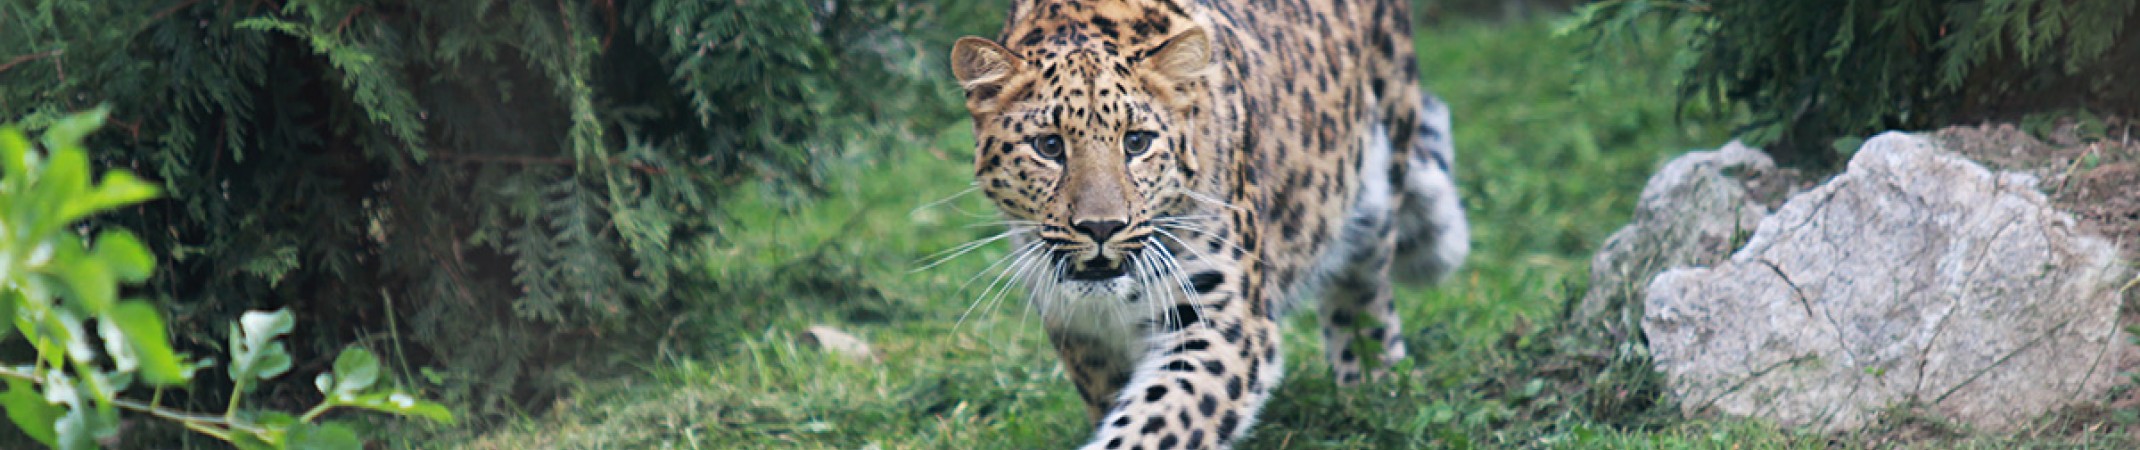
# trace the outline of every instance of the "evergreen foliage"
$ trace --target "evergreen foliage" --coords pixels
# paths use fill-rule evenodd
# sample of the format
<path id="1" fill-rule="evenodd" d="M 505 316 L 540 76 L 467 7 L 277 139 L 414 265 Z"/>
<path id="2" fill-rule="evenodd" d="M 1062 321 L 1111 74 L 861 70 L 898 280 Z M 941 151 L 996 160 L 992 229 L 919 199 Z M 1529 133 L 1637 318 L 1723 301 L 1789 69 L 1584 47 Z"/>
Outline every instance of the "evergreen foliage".
<path id="1" fill-rule="evenodd" d="M 1866 136 L 1885 129 L 1924 129 L 1952 123 L 1991 119 L 2013 120 L 2032 113 L 2084 110 L 2129 116 L 2140 112 L 2140 92 L 2127 81 L 2140 61 L 2140 44 L 2128 33 L 2140 19 L 2140 3 L 2127 0 L 1895 0 L 1889 1 L 1605 0 L 1581 8 L 1574 24 L 1603 43 L 1611 36 L 1632 36 L 1635 22 L 1650 17 L 1691 23 L 1697 31 L 1688 45 L 1682 99 L 1728 112 L 1741 105 L 1752 113 L 1746 137 L 1786 158 L 1820 165 L 1838 157 L 1827 150 L 1832 139 Z"/>
<path id="2" fill-rule="evenodd" d="M 38 130 L 77 110 L 108 102 L 115 130 L 92 136 L 103 166 L 130 168 L 159 183 L 169 197 L 104 219 L 143 232 L 148 248 L 167 249 L 143 293 L 175 310 L 180 348 L 215 348 L 227 336 L 214 326 L 249 310 L 288 307 L 313 331 L 291 338 L 302 354 L 326 355 L 359 337 L 397 340 L 391 359 L 446 368 L 429 374 L 436 387 L 480 413 L 549 388 L 550 365 L 584 354 L 586 338 L 617 332 L 692 297 L 693 275 L 708 257 L 706 243 L 720 238 L 720 194 L 745 180 L 778 179 L 802 194 L 815 190 L 823 164 L 865 157 L 912 127 L 939 128 L 960 119 L 935 50 L 1000 16 L 1000 7 L 911 0 L 794 1 L 562 0 L 553 2 L 385 0 L 26 0 L 0 3 L 0 113 Z"/>

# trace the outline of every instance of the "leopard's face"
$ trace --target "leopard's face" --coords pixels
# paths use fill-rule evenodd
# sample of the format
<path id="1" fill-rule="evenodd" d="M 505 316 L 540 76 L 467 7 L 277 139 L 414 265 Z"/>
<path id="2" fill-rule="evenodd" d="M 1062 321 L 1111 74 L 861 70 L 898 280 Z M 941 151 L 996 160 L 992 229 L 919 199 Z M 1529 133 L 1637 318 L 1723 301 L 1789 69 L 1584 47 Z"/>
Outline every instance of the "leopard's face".
<path id="1" fill-rule="evenodd" d="M 1064 51 L 1036 50 L 1016 54 L 983 39 L 962 40 L 954 52 L 973 114 L 976 138 L 975 173 L 978 188 L 1015 222 L 1030 228 L 1034 242 L 1028 250 L 1043 262 L 1032 276 L 1084 294 L 1126 294 L 1137 279 L 1167 270 L 1168 257 L 1148 254 L 1166 237 L 1160 225 L 1193 208 L 1196 194 L 1187 189 L 1197 170 L 1192 121 L 1177 89 L 1179 80 L 1162 58 L 1179 57 L 1171 44 L 1137 59 L 1089 49 Z M 1206 45 L 1198 32 L 1196 47 Z"/>
<path id="2" fill-rule="evenodd" d="M 1170 205 L 1182 202 L 1189 172 L 1182 162 L 1189 148 L 1181 117 L 1173 114 L 1143 88 L 1106 69 L 1108 64 L 1090 55 L 1072 55 L 1066 58 L 1035 62 L 1043 73 L 1057 73 L 1056 77 L 1037 81 L 1025 97 L 986 117 L 976 116 L 975 175 L 983 192 L 1012 219 L 1029 222 L 1046 252 L 1061 267 L 1060 282 L 1104 282 L 1124 276 L 1156 232 L 1152 220 L 1169 215 Z"/>

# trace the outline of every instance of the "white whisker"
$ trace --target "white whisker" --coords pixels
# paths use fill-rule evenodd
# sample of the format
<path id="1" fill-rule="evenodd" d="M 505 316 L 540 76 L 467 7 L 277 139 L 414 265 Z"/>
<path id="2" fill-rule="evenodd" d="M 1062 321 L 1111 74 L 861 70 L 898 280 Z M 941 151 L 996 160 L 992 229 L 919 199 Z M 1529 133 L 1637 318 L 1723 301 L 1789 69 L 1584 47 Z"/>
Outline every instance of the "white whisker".
<path id="1" fill-rule="evenodd" d="M 957 246 L 922 257 L 922 261 L 930 262 L 912 270 L 906 270 L 911 274 L 925 270 L 930 270 L 936 266 L 943 266 L 951 259 L 955 259 L 973 251 L 977 251 L 982 246 L 1021 234 L 1027 234 L 1035 229 L 1023 229 L 1023 227 L 1012 227 L 1012 229 L 1007 229 L 1000 234 L 966 242 Z"/>
<path id="2" fill-rule="evenodd" d="M 1200 201 L 1221 207 L 1226 209 L 1239 211 L 1241 208 L 1226 202 L 1192 190 L 1185 189 L 1180 191 L 1188 197 L 1195 200 Z"/>
<path id="3" fill-rule="evenodd" d="M 1042 247 L 1042 242 L 1036 241 L 1024 245 L 1013 257 L 1001 259 L 987 267 L 963 284 L 960 289 L 963 290 L 975 280 L 992 270 L 997 266 L 1008 262 L 1010 263 L 982 292 L 954 324 L 954 329 L 961 324 L 974 309 L 982 304 L 988 296 L 1005 277 L 1018 266 L 1033 255 L 1033 251 Z"/>
<path id="4" fill-rule="evenodd" d="M 912 270 L 908 273 L 918 273 L 936 267 L 996 241 L 1033 231 L 1029 228 L 1014 228 L 1000 233 L 972 241 L 923 257 L 923 261 L 933 261 Z"/>
<path id="5" fill-rule="evenodd" d="M 1037 228 L 1040 223 L 1036 221 L 1024 220 L 997 220 L 993 221 L 985 221 L 967 225 L 964 228 L 976 228 L 997 226 L 1020 227 L 1026 227 Z"/>
<path id="6" fill-rule="evenodd" d="M 1197 246 L 1175 234 L 1168 231 L 1166 227 L 1156 227 L 1153 229 L 1160 234 L 1172 239 L 1193 253 L 1200 259 L 1211 259 L 1212 257 Z M 1196 232 L 1219 242 L 1236 251 L 1245 251 L 1231 241 L 1215 234 L 1195 228 L 1180 228 L 1181 230 Z"/>
<path id="7" fill-rule="evenodd" d="M 999 302 L 1011 292 L 1018 283 L 1030 279 L 1029 275 L 1032 270 L 1051 259 L 1045 251 L 1030 254 L 1019 264 L 1007 269 L 1006 274 L 1010 276 L 999 286 L 992 284 L 991 288 L 984 291 L 984 296 L 988 296 L 988 302 Z M 1033 285 L 1027 281 L 1028 286 Z"/>
<path id="8" fill-rule="evenodd" d="M 973 185 L 965 189 L 959 191 L 941 199 L 925 203 L 916 207 L 910 211 L 910 215 L 918 214 L 923 210 L 946 204 L 968 194 L 978 191 L 981 188 L 977 185 Z"/>
<path id="9" fill-rule="evenodd" d="M 1195 310 L 1200 320 L 1209 315 L 1204 311 L 1202 303 L 1198 301 L 1194 288 L 1188 280 L 1188 274 L 1171 251 L 1155 239 L 1150 247 L 1156 248 L 1163 262 L 1169 267 L 1168 271 L 1174 278 L 1181 294 L 1181 301 L 1188 303 Z M 1182 323 L 1178 326 L 1186 327 L 1191 324 Z"/>
<path id="10" fill-rule="evenodd" d="M 1170 315 L 1172 310 L 1163 306 L 1166 301 L 1154 288 L 1157 284 L 1152 279 L 1157 276 L 1156 269 L 1148 258 L 1137 258 L 1135 254 L 1125 255 L 1129 263 L 1134 265 L 1135 271 L 1147 311 L 1146 317 L 1154 318 L 1158 321 L 1155 325 L 1163 325 L 1172 319 Z"/>

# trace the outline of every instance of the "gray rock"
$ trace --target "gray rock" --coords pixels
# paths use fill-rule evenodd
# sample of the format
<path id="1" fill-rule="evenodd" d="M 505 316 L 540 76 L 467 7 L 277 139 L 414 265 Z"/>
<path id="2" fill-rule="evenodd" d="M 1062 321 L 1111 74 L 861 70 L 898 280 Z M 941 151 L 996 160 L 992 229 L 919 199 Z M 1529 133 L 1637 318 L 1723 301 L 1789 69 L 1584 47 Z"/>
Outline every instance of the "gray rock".
<path id="1" fill-rule="evenodd" d="M 1714 268 L 1675 268 L 1658 275 L 1647 288 L 1643 325 L 1658 368 L 1688 414 L 1710 411 L 1768 418 L 1790 425 L 1837 432 L 1862 426 L 1893 407 L 1910 407 L 1985 431 L 2009 430 L 2045 412 L 2076 401 L 2103 398 L 2129 345 L 2117 326 L 2119 288 L 2128 278 L 2112 244 L 2077 230 L 2072 216 L 2052 209 L 2029 175 L 1991 172 L 1913 135 L 1886 133 L 1865 143 L 1842 175 L 1787 202 L 1761 222 L 1745 247 Z"/>
<path id="2" fill-rule="evenodd" d="M 1611 235 L 1591 262 L 1591 286 L 1573 312 L 1577 323 L 1597 324 L 1617 339 L 1627 339 L 1640 324 L 1643 293 L 1650 279 L 1668 267 L 1705 266 L 1721 262 L 1750 235 L 1755 225 L 1784 197 L 1780 192 L 1792 186 L 1791 174 L 1778 170 L 1770 156 L 1734 141 L 1715 151 L 1695 151 L 1673 159 L 1650 178 L 1639 197 L 1631 223 Z"/>

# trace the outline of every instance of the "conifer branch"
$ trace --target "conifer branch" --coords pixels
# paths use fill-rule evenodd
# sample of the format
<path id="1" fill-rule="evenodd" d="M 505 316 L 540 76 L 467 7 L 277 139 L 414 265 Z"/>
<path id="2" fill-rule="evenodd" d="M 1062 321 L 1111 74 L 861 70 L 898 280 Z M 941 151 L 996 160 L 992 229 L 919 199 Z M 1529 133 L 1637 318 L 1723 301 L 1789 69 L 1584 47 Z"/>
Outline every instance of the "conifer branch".
<path id="1" fill-rule="evenodd" d="M 494 155 L 433 152 L 428 155 L 435 159 L 441 159 L 459 162 L 492 163 L 524 165 L 541 165 L 570 166 L 579 163 L 574 158 L 561 156 L 555 157 L 530 156 L 522 155 Z M 640 162 L 630 162 L 624 165 L 633 170 L 647 175 L 656 175 L 668 173 L 665 168 L 651 166 Z M 619 157 L 612 157 L 605 160 L 608 164 L 618 164 L 624 160 Z"/>

